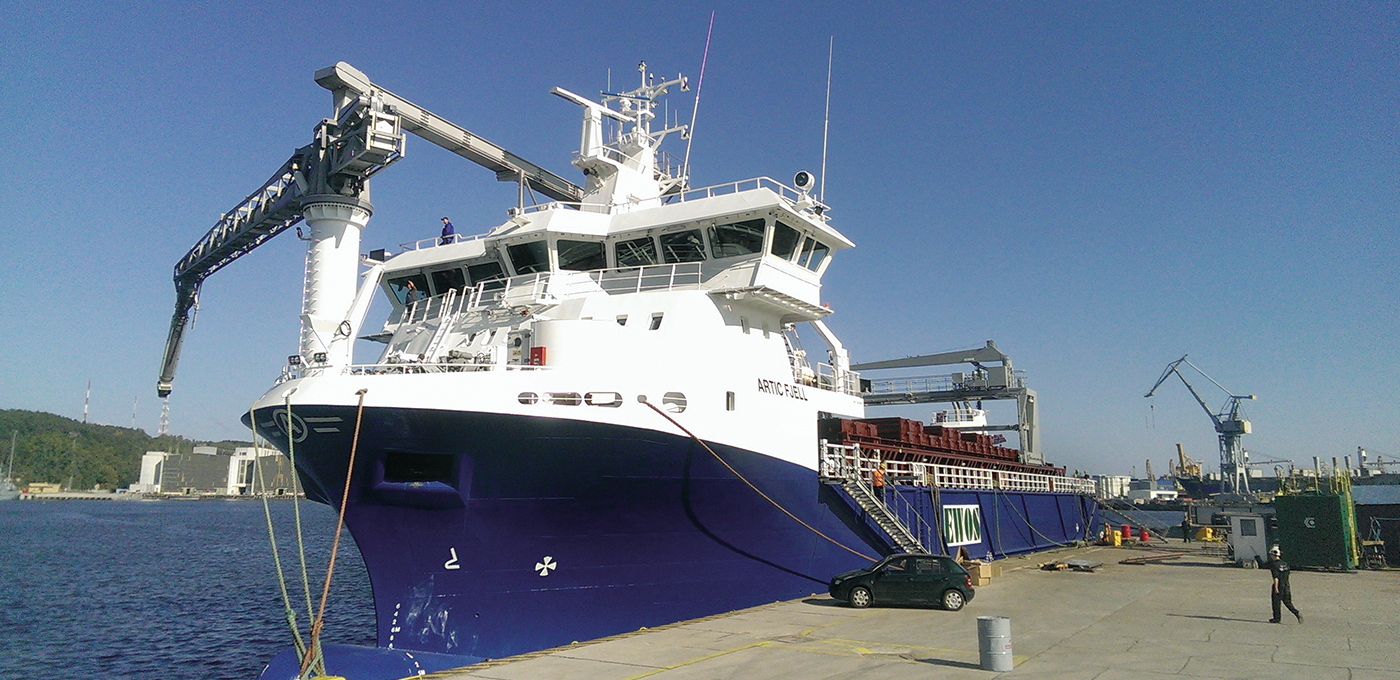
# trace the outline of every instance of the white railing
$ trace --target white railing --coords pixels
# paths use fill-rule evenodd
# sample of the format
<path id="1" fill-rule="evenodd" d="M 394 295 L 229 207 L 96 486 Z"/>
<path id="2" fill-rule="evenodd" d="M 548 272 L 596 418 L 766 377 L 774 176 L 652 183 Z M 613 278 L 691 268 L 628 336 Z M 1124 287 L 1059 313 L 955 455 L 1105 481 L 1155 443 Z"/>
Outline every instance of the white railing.
<path id="1" fill-rule="evenodd" d="M 990 386 L 979 382 L 974 378 L 974 374 L 964 374 L 964 379 L 960 382 L 955 382 L 951 374 L 940 375 L 881 378 L 872 380 L 870 390 L 871 394 L 903 394 L 927 392 L 944 392 L 962 389 L 975 389 L 991 387 L 1024 387 L 1024 371 L 1015 371 L 1010 386 Z"/>
<path id="2" fill-rule="evenodd" d="M 689 190 L 663 197 L 664 203 L 676 203 L 707 198 L 763 188 L 768 188 L 784 198 L 796 202 L 805 198 L 821 208 L 824 214 L 829 207 L 819 202 L 810 194 L 805 194 L 768 177 L 764 176 Z"/>
<path id="3" fill-rule="evenodd" d="M 815 199 L 810 193 L 806 194 L 766 176 L 692 189 L 662 196 L 661 201 L 665 204 L 679 203 L 763 188 L 770 189 L 783 198 L 795 203 L 805 197 L 825 213 L 829 208 Z M 563 208 L 605 214 L 610 214 L 616 206 L 626 204 L 595 204 L 571 202 L 552 201 L 524 207 L 522 213 L 531 213 Z"/>
<path id="4" fill-rule="evenodd" d="M 905 482 L 913 485 L 943 488 L 996 489 L 1011 491 L 1039 491 L 1091 495 L 1096 492 L 1093 480 L 991 469 L 903 461 L 881 460 L 877 456 L 863 451 L 858 444 L 851 446 L 832 444 L 822 440 L 820 446 L 822 476 L 826 478 L 847 478 L 853 475 L 863 480 L 871 478 L 871 473 L 883 462 L 886 468 L 886 478 L 892 482 Z"/>
<path id="5" fill-rule="evenodd" d="M 549 367 L 523 364 L 477 362 L 469 359 L 467 360 L 451 360 L 431 363 L 410 361 L 352 365 L 345 368 L 345 373 L 352 375 L 381 375 L 468 372 L 500 370 L 513 371 L 531 371 L 548 370 Z"/>
<path id="6" fill-rule="evenodd" d="M 702 282 L 701 262 L 673 264 L 579 272 L 544 272 L 482 282 L 467 288 L 459 296 L 455 290 L 408 304 L 401 310 L 395 324 L 423 323 L 447 315 L 491 307 L 507 307 L 557 302 L 559 298 L 600 291 L 612 294 L 700 289 Z"/>
<path id="7" fill-rule="evenodd" d="M 442 243 L 442 237 L 433 237 L 421 239 L 416 241 L 398 244 L 402 251 L 418 250 L 429 247 L 436 247 L 440 245 L 448 245 L 458 243 L 474 241 L 482 239 L 490 234 L 486 233 L 468 236 L 460 234 L 454 234 L 447 237 L 446 243 Z"/>

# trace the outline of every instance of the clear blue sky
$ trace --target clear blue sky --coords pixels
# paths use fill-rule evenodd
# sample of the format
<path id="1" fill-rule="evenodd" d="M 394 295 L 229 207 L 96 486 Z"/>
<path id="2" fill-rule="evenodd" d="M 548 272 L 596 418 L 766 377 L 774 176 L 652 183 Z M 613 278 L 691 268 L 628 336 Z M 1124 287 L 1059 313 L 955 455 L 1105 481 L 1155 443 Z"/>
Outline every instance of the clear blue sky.
<path id="1" fill-rule="evenodd" d="M 553 85 L 592 95 L 612 81 L 631 84 L 638 61 L 697 80 L 709 10 L 717 11 L 692 162 L 696 186 L 761 175 L 784 179 L 819 166 L 827 36 L 836 37 L 828 189 L 835 225 L 859 245 L 834 261 L 823 292 L 837 313 L 829 323 L 861 361 L 970 347 L 995 338 L 1041 394 L 1045 449 L 1053 461 L 1074 468 L 1126 473 L 1150 456 L 1162 471 L 1176 441 L 1214 465 L 1217 447 L 1208 420 L 1178 383 L 1150 401 L 1141 397 L 1167 363 L 1185 353 L 1230 389 L 1260 396 L 1247 406 L 1256 430 L 1245 442 L 1258 455 L 1299 460 L 1353 453 L 1358 444 L 1400 457 L 1397 344 L 1400 314 L 1400 6 L 1393 2 L 1298 4 L 1158 3 L 993 4 L 723 3 L 674 10 L 650 4 L 287 3 L 0 3 L 0 111 L 7 151 L 0 165 L 0 406 L 81 415 L 84 384 L 93 380 L 92 420 L 127 426 L 138 394 L 137 425 L 154 432 L 160 411 L 153 387 L 173 304 L 172 265 L 215 220 L 274 170 L 330 111 L 330 95 L 311 80 L 316 69 L 345 59 L 379 83 L 567 177 L 578 134 L 578 108 L 547 94 Z M 211 278 L 183 356 L 172 402 L 172 430 L 196 438 L 245 437 L 238 414 L 272 382 L 297 342 L 302 244 L 284 236 Z M 503 220 L 514 191 L 477 167 L 410 137 L 408 158 L 375 179 L 367 250 L 433 235 L 439 215 L 451 215 L 460 231 L 477 232 Z"/>

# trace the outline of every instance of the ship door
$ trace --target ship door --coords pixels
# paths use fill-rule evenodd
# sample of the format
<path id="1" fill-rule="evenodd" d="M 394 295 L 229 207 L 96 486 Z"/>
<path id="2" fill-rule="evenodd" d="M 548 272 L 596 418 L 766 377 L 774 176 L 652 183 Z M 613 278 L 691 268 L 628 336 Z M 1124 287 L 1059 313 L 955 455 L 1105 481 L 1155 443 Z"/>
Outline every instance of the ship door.
<path id="1" fill-rule="evenodd" d="M 508 338 L 508 363 L 515 365 L 529 365 L 532 352 L 532 331 L 525 329 L 511 332 Z"/>

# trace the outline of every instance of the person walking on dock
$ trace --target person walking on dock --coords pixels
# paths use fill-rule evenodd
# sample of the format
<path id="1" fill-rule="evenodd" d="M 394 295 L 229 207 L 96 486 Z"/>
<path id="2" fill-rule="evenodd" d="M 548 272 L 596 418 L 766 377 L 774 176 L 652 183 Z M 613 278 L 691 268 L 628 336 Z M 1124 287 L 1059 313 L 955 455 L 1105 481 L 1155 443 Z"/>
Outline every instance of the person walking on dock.
<path id="1" fill-rule="evenodd" d="M 455 229 L 448 217 L 443 216 L 441 220 L 443 224 L 441 234 L 440 245 L 446 245 L 454 241 Z"/>
<path id="2" fill-rule="evenodd" d="M 1271 595 L 1273 618 L 1269 621 L 1276 624 L 1281 622 L 1281 604 L 1285 606 L 1296 618 L 1299 623 L 1303 623 L 1303 618 L 1291 599 L 1291 590 L 1289 580 L 1290 569 L 1287 563 L 1282 560 L 1280 548 L 1274 545 L 1269 551 L 1272 586 Z"/>
<path id="3" fill-rule="evenodd" d="M 1189 513 L 1184 516 L 1181 525 L 1183 536 L 1183 541 L 1187 543 L 1192 542 L 1192 529 L 1193 527 L 1191 522 Z"/>

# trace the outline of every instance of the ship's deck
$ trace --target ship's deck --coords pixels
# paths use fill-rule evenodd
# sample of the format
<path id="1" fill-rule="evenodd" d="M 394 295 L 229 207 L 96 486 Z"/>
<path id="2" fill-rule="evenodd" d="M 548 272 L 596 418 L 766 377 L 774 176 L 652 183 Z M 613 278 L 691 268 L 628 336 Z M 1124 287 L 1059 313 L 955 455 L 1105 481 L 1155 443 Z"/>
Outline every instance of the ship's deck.
<path id="1" fill-rule="evenodd" d="M 1393 644 L 1400 634 L 1400 571 L 1349 574 L 1293 573 L 1294 600 L 1307 622 L 1270 625 L 1269 572 L 1225 567 L 1216 559 L 1200 556 L 1146 566 L 1119 565 L 1119 559 L 1149 554 L 1138 548 L 1079 548 L 1004 560 L 1005 575 L 983 588 L 961 612 L 908 608 L 850 609 L 822 594 L 728 614 L 472 666 L 428 676 L 440 680 L 565 677 L 580 680 L 715 678 L 989 678 L 995 674 L 978 669 L 977 616 L 1000 615 L 1011 617 L 1016 670 L 996 677 L 1127 679 L 1179 677 L 1214 678 L 1361 678 L 1400 680 L 1400 650 Z M 1039 571 L 1035 566 L 1051 557 L 1058 560 L 1080 557 L 1105 564 L 1095 573 Z"/>

